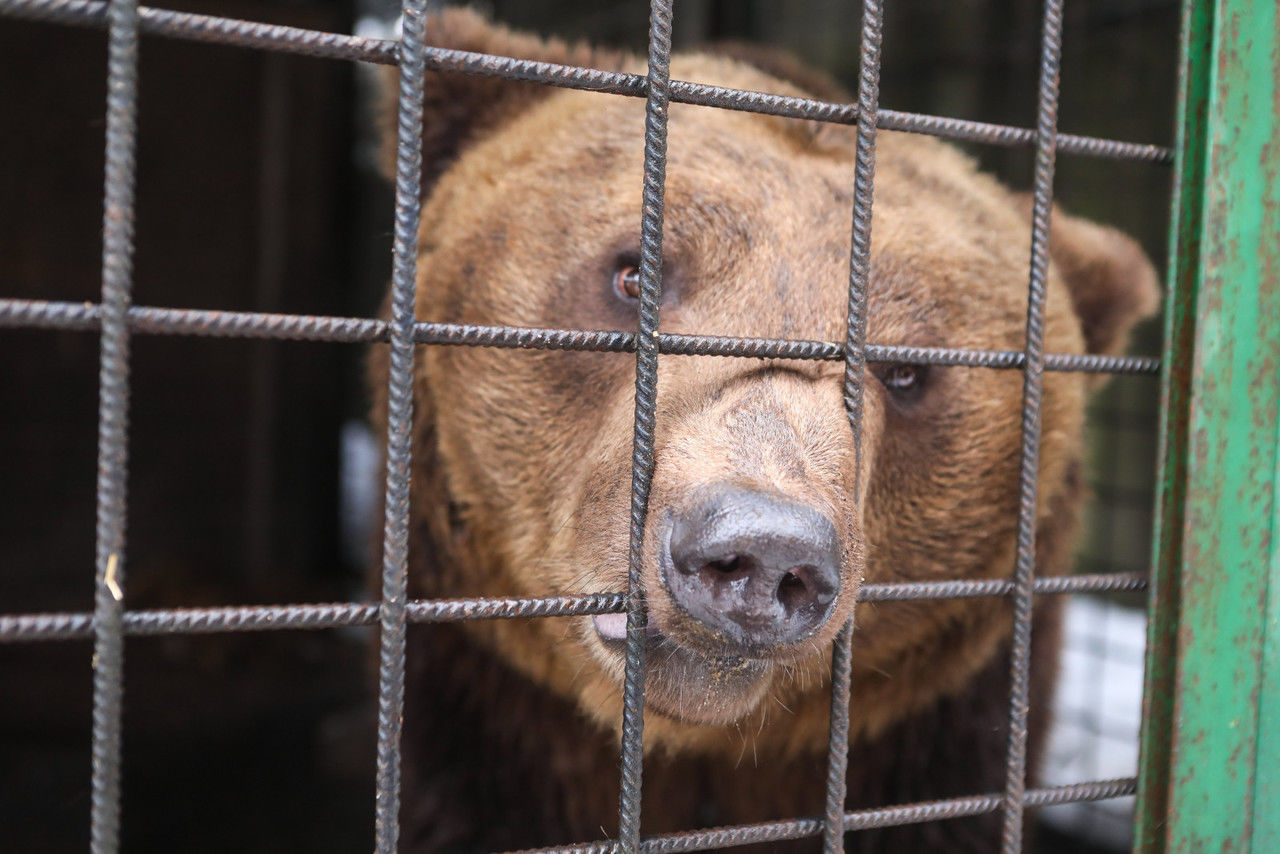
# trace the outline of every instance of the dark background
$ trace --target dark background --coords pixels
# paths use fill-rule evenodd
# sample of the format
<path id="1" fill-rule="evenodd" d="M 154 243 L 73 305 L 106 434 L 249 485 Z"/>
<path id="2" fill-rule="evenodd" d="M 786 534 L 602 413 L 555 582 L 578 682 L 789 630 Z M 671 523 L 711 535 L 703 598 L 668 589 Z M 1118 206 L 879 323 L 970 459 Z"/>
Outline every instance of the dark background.
<path id="1" fill-rule="evenodd" d="M 142 50 L 135 303 L 141 305 L 373 316 L 389 274 L 391 196 L 371 172 L 363 80 L 351 64 L 144 36 Z M 348 345 L 140 336 L 133 339 L 128 538 L 128 606 L 140 608 L 347 600 L 362 595 L 361 548 L 341 541 L 339 430 L 365 412 L 361 349 Z M 365 630 L 129 639 L 127 644 L 123 829 L 125 851 L 328 851 L 368 849 L 372 831 L 373 767 Z M 0 18 L 0 297 L 96 302 L 99 294 L 105 43 L 100 31 Z M 98 339 L 91 333 L 3 329 L 0 343 L 0 612 L 87 611 L 92 602 Z M 0 646 L 0 850 L 79 851 L 88 847 L 90 647 L 82 641 Z M 1040 23 L 1038 3 L 1001 0 L 891 0 L 886 6 L 881 106 L 1029 127 L 1034 119 Z M 1067 6 L 1060 127 L 1066 132 L 1171 144 L 1178 16 L 1173 0 L 1088 0 Z M 1079 564 L 1086 571 L 1144 570 L 1148 559 L 1156 384 L 1143 378 L 1116 380 L 1092 410 L 1095 504 Z M 860 9 L 834 0 L 681 0 L 676 9 L 676 47 L 731 37 L 786 47 L 854 86 Z M 1058 162 L 1056 194 L 1068 209 L 1129 230 L 1162 263 L 1171 177 L 1169 168 L 1064 155 Z M 645 3 L 497 0 L 486 7 L 510 25 L 645 50 L 647 11 Z M 379 3 L 204 1 L 168 7 L 347 33 Z M 1030 187 L 1032 150 L 971 147 L 986 167 L 1017 187 Z M 1158 353 L 1158 331 L 1152 323 L 1138 336 L 1135 352 Z"/>

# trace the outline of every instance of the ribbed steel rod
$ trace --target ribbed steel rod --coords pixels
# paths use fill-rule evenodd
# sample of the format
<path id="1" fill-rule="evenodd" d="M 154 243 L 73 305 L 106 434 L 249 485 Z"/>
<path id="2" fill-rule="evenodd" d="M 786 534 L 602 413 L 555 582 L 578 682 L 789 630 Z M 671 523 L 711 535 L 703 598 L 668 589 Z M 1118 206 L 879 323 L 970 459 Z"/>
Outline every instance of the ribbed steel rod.
<path id="1" fill-rule="evenodd" d="M 853 496 L 855 512 L 862 512 L 863 438 L 863 386 L 866 363 L 865 344 L 875 160 L 876 122 L 861 118 L 876 116 L 878 105 L 882 11 L 879 0 L 863 0 L 862 20 L 855 157 L 852 225 L 844 354 L 843 400 L 853 437 L 855 470 Z M 849 711 L 854 621 L 852 612 L 834 640 L 831 663 L 831 689 L 823 847 L 826 854 L 843 852 L 843 819 L 847 782 Z"/>
<path id="2" fill-rule="evenodd" d="M 659 835 L 643 840 L 640 851 L 650 854 L 712 850 L 813 837 L 822 833 L 823 821 L 816 818 L 794 819 Z M 926 802 L 854 811 L 844 814 L 843 823 L 846 831 L 908 825 L 991 813 L 1000 809 L 1003 799 L 1001 794 L 983 794 Z M 1024 802 L 1026 806 L 1034 807 L 1105 800 L 1133 795 L 1137 781 L 1131 777 L 1087 782 L 1026 791 Z M 618 850 L 616 841 L 602 840 L 583 844 L 526 850 L 515 854 L 610 854 Z"/>
<path id="3" fill-rule="evenodd" d="M 326 628 L 377 624 L 379 605 L 364 603 L 318 603 L 300 604 L 125 611 L 122 628 L 126 636 Z M 620 592 L 532 598 L 497 598 L 410 600 L 406 608 L 408 623 L 487 619 L 532 618 L 618 613 L 626 610 L 627 594 Z M 879 603 L 1003 596 L 1014 590 L 1011 579 L 870 583 L 859 588 L 858 601 Z M 93 613 L 67 612 L 0 616 L 0 643 L 70 640 L 93 638 L 94 620 Z M 1036 595 L 1141 591 L 1147 588 L 1146 576 L 1135 573 L 1037 577 L 1034 586 Z"/>
<path id="4" fill-rule="evenodd" d="M 1010 670 L 1009 723 L 1002 842 L 1002 854 L 1022 854 L 1024 793 L 1026 785 L 1030 669 L 1036 552 L 1037 502 L 1043 394 L 1045 309 L 1049 260 L 1049 234 L 1056 147 L 1059 72 L 1063 21 L 1063 0 L 1045 0 L 1036 135 L 1036 153 L 1024 373 L 1021 428 L 1022 437 L 1013 603 L 1013 629 Z"/>
<path id="5" fill-rule="evenodd" d="M 659 311 L 662 289 L 662 260 L 672 15 L 672 0 L 651 0 L 650 13 L 640 259 L 640 291 L 636 340 L 636 366 L 632 468 L 632 486 L 625 672 L 624 676 L 619 817 L 619 847 L 623 852 L 635 852 L 639 848 L 642 789 L 646 614 L 642 575 L 644 539 L 649 496 L 654 471 Z"/>
<path id="6" fill-rule="evenodd" d="M 380 632 L 376 764 L 375 844 L 379 854 L 394 854 L 398 845 L 402 754 L 401 747 L 405 677 L 408 554 L 413 405 L 414 343 L 418 234 L 420 217 L 425 74 L 423 54 L 426 0 L 403 0 L 397 121 L 396 185 L 389 356 L 383 551 L 379 621 Z"/>
<path id="7" fill-rule="evenodd" d="M 103 232 L 95 574 L 90 844 L 94 854 L 113 854 L 119 849 L 124 638 L 123 630 L 128 467 L 129 335 L 127 316 L 132 294 L 138 70 L 138 16 L 136 0 L 112 0 L 108 10 L 108 52 Z"/>
<path id="8" fill-rule="evenodd" d="M 127 314 L 130 333 L 350 343 L 388 342 L 388 322 L 376 319 L 132 306 Z M 547 349 L 602 352 L 635 352 L 635 332 L 541 328 L 418 322 L 414 323 L 413 342 L 444 346 L 477 346 L 510 349 Z M 845 343 L 818 341 L 658 333 L 659 354 L 838 361 L 844 359 Z M 871 344 L 864 347 L 865 361 L 1020 370 L 1025 365 L 1025 352 Z M 101 328 L 101 306 L 96 304 L 13 299 L 0 299 L 0 327 L 69 330 L 96 330 Z M 1046 354 L 1044 370 L 1114 374 L 1158 374 L 1159 360 L 1153 357 L 1082 354 Z"/>
<path id="9" fill-rule="evenodd" d="M 119 72 L 136 73 L 136 21 L 127 0 L 113 0 L 108 119 L 108 188 L 104 234 L 103 307 L 100 378 L 95 595 L 95 632 L 92 727 L 91 850 L 104 854 L 118 850 L 119 835 L 123 669 L 123 638 L 121 620 L 124 606 L 129 374 L 129 339 L 125 314 L 130 297 L 133 214 L 133 127 L 136 105 L 136 79 Z"/>
<path id="10" fill-rule="evenodd" d="M 958 599 L 1008 595 L 1016 591 L 1014 580 L 1006 578 L 986 580 L 959 580 L 865 584 L 859 591 L 858 602 L 885 602 Z M 1040 577 L 1033 580 L 1033 592 L 1038 595 L 1141 591 L 1147 588 L 1146 574 L 1132 573 L 1102 574 Z"/>

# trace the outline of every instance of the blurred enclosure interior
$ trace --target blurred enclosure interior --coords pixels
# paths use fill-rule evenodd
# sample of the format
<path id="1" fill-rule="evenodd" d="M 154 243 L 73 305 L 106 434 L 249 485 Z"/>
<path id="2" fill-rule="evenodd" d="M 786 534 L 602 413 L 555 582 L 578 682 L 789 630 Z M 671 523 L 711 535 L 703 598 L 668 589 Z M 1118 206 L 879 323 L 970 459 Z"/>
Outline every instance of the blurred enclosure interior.
<path id="1" fill-rule="evenodd" d="M 372 171 L 369 94 L 372 77 L 349 64 L 147 36 L 142 44 L 135 302 L 140 305 L 363 316 L 376 313 L 390 268 L 391 195 Z M 138 335 L 133 341 L 128 550 L 130 608 L 334 601 L 361 596 L 370 464 L 351 425 L 365 412 L 361 348 L 350 345 Z M 364 631 L 298 632 L 129 639 L 126 656 L 123 834 L 125 851 L 336 851 L 366 848 L 372 832 L 373 770 Z M 0 18 L 0 286 L 4 297 L 96 302 L 99 290 L 106 42 L 100 30 Z M 7 329 L 0 336 L 0 557 L 3 612 L 86 611 L 92 604 L 98 340 L 94 333 Z M 78 851 L 87 848 L 91 671 L 87 642 L 0 645 L 0 850 Z M 1035 113 L 1040 4 L 1002 0 L 888 0 L 881 106 L 1028 127 Z M 1067 4 L 1060 121 L 1063 131 L 1143 142 L 1171 144 L 1179 11 L 1173 0 L 1080 0 Z M 1091 410 L 1091 508 L 1079 563 L 1084 572 L 1147 569 L 1157 386 L 1149 377 L 1113 380 Z M 859 4 L 829 0 L 681 0 L 676 7 L 677 48 L 724 39 L 759 41 L 788 49 L 854 87 L 858 56 Z M 1163 268 L 1171 175 L 1167 167 L 1067 156 L 1058 161 L 1056 192 L 1064 207 L 1136 234 Z M 647 9 L 643 0 L 496 0 L 480 6 L 513 26 L 645 50 Z M 166 7 L 345 33 L 386 31 L 395 10 L 376 0 L 183 0 Z M 1018 188 L 1030 187 L 1032 150 L 973 146 L 982 163 Z M 1159 326 L 1151 322 L 1136 337 L 1134 352 L 1158 354 Z"/>

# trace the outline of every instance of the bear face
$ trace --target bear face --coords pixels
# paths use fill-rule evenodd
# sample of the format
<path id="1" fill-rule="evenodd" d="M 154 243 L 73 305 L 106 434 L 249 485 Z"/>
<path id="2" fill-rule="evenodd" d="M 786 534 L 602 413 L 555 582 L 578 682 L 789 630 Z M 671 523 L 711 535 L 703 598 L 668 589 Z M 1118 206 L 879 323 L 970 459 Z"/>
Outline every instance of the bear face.
<path id="1" fill-rule="evenodd" d="M 861 583 L 1009 576 L 1014 556 L 1022 378 L 1018 371 L 877 364 L 867 366 L 860 471 L 841 393 L 842 362 L 664 356 L 659 360 L 655 465 L 643 551 L 643 580 L 649 612 L 645 746 L 684 755 L 738 753 L 748 732 L 756 750 L 820 753 L 826 741 L 831 639 L 848 618 L 856 620 L 850 739 L 864 740 L 967 684 L 994 659 L 1009 631 L 1008 604 L 998 598 L 854 606 Z M 417 349 L 411 584 L 415 596 L 552 596 L 626 589 L 635 357 L 625 354 L 433 346 Z M 417 318 L 451 323 L 610 330 L 635 326 L 634 270 L 638 265 L 644 111 L 642 100 L 493 80 L 428 75 L 424 204 L 420 234 Z M 661 318 L 664 333 L 843 341 L 847 298 L 854 141 L 853 129 L 673 103 L 670 109 Z M 1020 350 L 1024 340 L 1029 242 L 1027 207 L 951 147 L 930 138 L 882 131 L 877 142 L 866 341 L 876 344 Z M 1138 248 L 1114 231 L 1055 214 L 1046 316 L 1047 353 L 1115 352 L 1134 321 L 1155 307 L 1155 275 Z M 470 623 L 467 635 L 529 681 L 568 701 L 606 730 L 620 725 L 623 662 L 621 620 L 616 616 Z M 1081 493 L 1077 473 L 1087 380 L 1078 374 L 1047 373 L 1041 419 L 1038 571 L 1063 571 Z M 428 42 L 448 47 L 644 73 L 640 60 L 510 34 L 466 12 L 449 12 L 428 25 Z M 729 56 L 675 57 L 671 76 L 726 87 L 807 96 L 807 90 Z M 376 353 L 373 388 L 384 387 Z"/>

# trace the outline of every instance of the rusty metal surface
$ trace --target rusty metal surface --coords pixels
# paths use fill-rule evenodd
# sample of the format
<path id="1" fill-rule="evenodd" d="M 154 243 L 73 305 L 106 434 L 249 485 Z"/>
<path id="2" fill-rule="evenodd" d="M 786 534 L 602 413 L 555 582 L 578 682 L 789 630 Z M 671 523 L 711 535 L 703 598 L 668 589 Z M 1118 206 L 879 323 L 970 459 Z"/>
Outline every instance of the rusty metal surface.
<path id="1" fill-rule="evenodd" d="M 1167 359 L 1172 368 L 1163 387 L 1162 482 L 1148 666 L 1138 846 L 1142 851 L 1280 851 L 1280 529 L 1280 147 L 1280 16 L 1274 3 L 1187 3 L 1184 28 L 1177 213 L 1172 239 L 1172 299 L 1167 317 Z"/>
<path id="2" fill-rule="evenodd" d="M 1212 23 L 1207 4 L 1186 0 L 1183 6 L 1175 182 L 1174 215 L 1171 226 L 1169 278 L 1165 300 L 1163 371 L 1161 378 L 1161 419 L 1158 458 L 1160 477 L 1157 494 L 1148 613 L 1148 632 L 1143 696 L 1135 850 L 1154 854 L 1164 850 L 1177 671 L 1175 659 L 1181 600 L 1180 568 L 1183 558 L 1183 523 L 1186 501 L 1186 480 L 1196 319 L 1196 301 L 1199 290 L 1206 119 L 1208 104 L 1208 74 L 1191 71 L 1210 67 Z"/>

